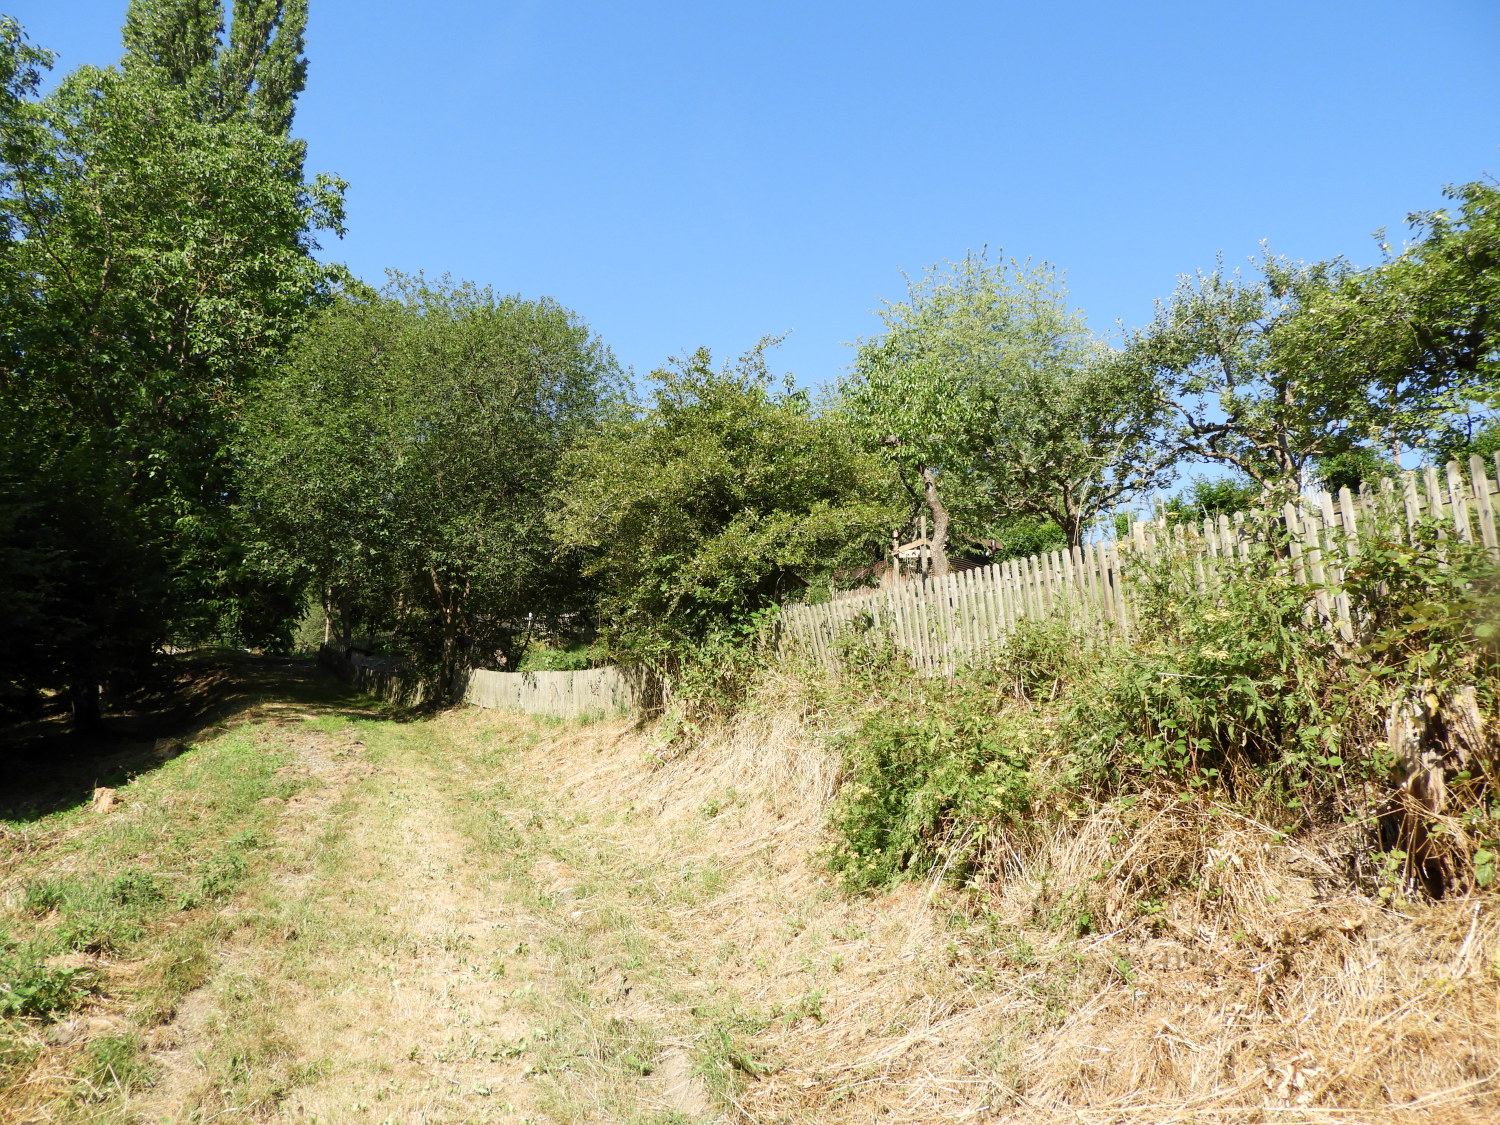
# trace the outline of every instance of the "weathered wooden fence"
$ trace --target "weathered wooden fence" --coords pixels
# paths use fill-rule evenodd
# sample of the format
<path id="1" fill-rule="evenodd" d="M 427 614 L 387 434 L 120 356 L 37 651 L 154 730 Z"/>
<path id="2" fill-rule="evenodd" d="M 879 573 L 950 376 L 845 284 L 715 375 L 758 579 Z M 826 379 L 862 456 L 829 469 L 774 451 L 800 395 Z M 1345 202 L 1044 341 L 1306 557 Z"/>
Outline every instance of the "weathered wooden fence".
<path id="1" fill-rule="evenodd" d="M 789 607 L 782 616 L 782 648 L 823 663 L 835 660 L 840 642 L 854 623 L 889 636 L 920 670 L 949 673 L 970 656 L 996 644 L 1018 621 L 1064 615 L 1080 625 L 1116 629 L 1128 637 L 1137 624 L 1133 571 L 1138 576 L 1141 564 L 1173 553 L 1190 567 L 1201 589 L 1214 583 L 1224 560 L 1248 557 L 1266 538 L 1271 512 L 1249 517 L 1242 513 L 1168 527 L 1159 523 L 1135 522 L 1128 540 L 1098 542 L 933 578 L 913 580 L 818 605 Z M 1500 565 L 1496 526 L 1497 486 L 1482 458 L 1471 457 L 1466 478 L 1458 463 L 1405 475 L 1399 485 L 1387 480 L 1375 491 L 1308 494 L 1276 513 L 1285 540 L 1289 572 L 1312 588 L 1315 613 L 1346 638 L 1353 634 L 1349 603 L 1338 587 L 1345 577 L 1343 560 L 1358 554 L 1361 537 L 1382 522 L 1409 541 L 1423 519 L 1437 520 L 1444 535 L 1483 545 Z M 1492 466 L 1500 478 L 1499 453 Z"/>
<path id="2" fill-rule="evenodd" d="M 476 669 L 466 672 L 456 693 L 464 704 L 493 709 L 510 709 L 564 719 L 603 718 L 629 713 L 639 708 L 642 695 L 638 682 L 617 667 L 608 666 L 591 670 L 519 672 L 513 673 Z M 342 679 L 379 698 L 405 706 L 419 706 L 434 697 L 429 685 L 411 675 L 395 659 L 357 654 L 349 655 L 331 645 L 321 648 L 318 661 Z"/>
<path id="3" fill-rule="evenodd" d="M 402 706 L 415 707 L 427 702 L 432 696 L 430 685 L 406 673 L 398 661 L 388 658 L 357 653 L 347 654 L 336 646 L 324 645 L 319 650 L 318 663 L 341 679 L 356 686 L 371 695 Z"/>
<path id="4" fill-rule="evenodd" d="M 476 669 L 469 674 L 463 701 L 476 706 L 498 709 L 513 709 L 567 719 L 610 717 L 637 710 L 639 694 L 636 683 L 618 667 L 607 666 L 595 669 L 576 671 L 545 671 L 509 673 Z"/>

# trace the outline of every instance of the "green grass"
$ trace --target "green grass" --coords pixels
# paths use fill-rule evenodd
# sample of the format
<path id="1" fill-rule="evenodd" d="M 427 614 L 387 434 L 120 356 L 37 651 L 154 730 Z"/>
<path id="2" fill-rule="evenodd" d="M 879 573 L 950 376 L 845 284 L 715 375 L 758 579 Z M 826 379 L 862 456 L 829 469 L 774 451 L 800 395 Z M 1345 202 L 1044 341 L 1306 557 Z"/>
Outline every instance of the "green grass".
<path id="1" fill-rule="evenodd" d="M 108 1121 L 110 1099 L 150 1084 L 150 1069 L 141 1058 L 140 1031 L 171 1019 L 182 996 L 203 983 L 210 971 L 212 948 L 223 936 L 214 912 L 241 888 L 265 856 L 281 801 L 297 792 L 299 783 L 278 773 L 286 759 L 260 743 L 251 727 L 207 740 L 122 786 L 120 805 L 105 817 L 81 806 L 29 820 L 0 822 L 33 842 L 33 854 L 19 867 L 24 879 L 16 905 L 0 911 L 0 1117 L 4 1116 L 38 1053 L 47 1025 L 89 1004 L 102 1002 L 127 1016 L 130 1029 L 88 1042 L 75 1056 L 76 1089 L 69 1105 Z M 89 961 L 91 954 L 139 967 L 126 985 Z"/>

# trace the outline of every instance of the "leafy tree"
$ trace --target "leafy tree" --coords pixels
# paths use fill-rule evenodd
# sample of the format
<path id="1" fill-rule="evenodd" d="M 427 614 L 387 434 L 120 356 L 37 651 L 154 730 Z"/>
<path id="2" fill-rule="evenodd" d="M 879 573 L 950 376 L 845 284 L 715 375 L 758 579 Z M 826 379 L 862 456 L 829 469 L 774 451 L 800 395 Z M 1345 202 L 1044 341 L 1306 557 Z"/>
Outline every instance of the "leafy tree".
<path id="1" fill-rule="evenodd" d="M 1438 458 L 1467 445 L 1470 438 L 1494 423 L 1500 400 L 1500 188 L 1493 183 L 1475 182 L 1446 189 L 1458 209 L 1414 213 L 1408 220 L 1417 238 L 1397 254 L 1382 241 L 1385 258 L 1376 268 L 1345 272 L 1322 292 L 1315 293 L 1296 319 L 1302 347 L 1328 369 L 1363 385 L 1367 406 L 1366 437 L 1390 449 L 1393 462 L 1404 447 L 1433 445 Z"/>
<path id="2" fill-rule="evenodd" d="M 610 352 L 578 317 L 549 299 L 528 300 L 473 286 L 396 275 L 383 294 L 353 286 L 318 316 L 284 362 L 262 381 L 247 408 L 245 486 L 268 538 L 278 544 L 284 570 L 316 585 L 348 631 L 357 608 L 368 626 L 389 627 L 402 637 L 412 656 L 445 687 L 468 661 L 517 663 L 526 614 L 575 612 L 582 608 L 576 561 L 556 557 L 544 521 L 562 453 L 598 422 L 618 393 L 619 370 Z"/>
<path id="3" fill-rule="evenodd" d="M 881 311 L 885 332 L 860 344 L 852 375 L 841 385 L 845 408 L 868 444 L 889 448 L 914 499 L 920 494 L 934 516 L 934 556 L 941 566 L 948 535 L 949 508 L 963 525 L 979 529 L 999 516 L 1026 516 L 1054 522 L 1074 546 L 1099 514 L 1159 483 L 1166 463 L 1149 442 L 1157 419 L 1157 401 L 1142 370 L 1104 363 L 1105 349 L 1088 333 L 1082 314 L 1069 308 L 1061 281 L 1049 267 L 989 260 L 985 253 L 971 253 L 945 270 L 934 267 L 908 283 L 908 298 Z"/>
<path id="4" fill-rule="evenodd" d="M 804 393 L 775 386 L 764 356 L 767 340 L 732 365 L 717 371 L 704 349 L 652 375 L 657 384 L 647 408 L 613 420 L 568 453 L 552 527 L 562 547 L 584 553 L 586 569 L 601 585 L 601 609 L 613 647 L 639 657 L 659 656 L 678 644 L 704 642 L 842 567 L 868 563 L 894 519 L 888 470 L 877 457 L 861 451 L 837 415 L 816 413 Z"/>
<path id="5" fill-rule="evenodd" d="M 224 5 L 216 0 L 131 0 L 123 30 L 126 71 L 153 70 L 189 94 L 197 117 L 209 121 L 250 120 L 272 136 L 285 135 L 290 127 L 296 97 L 305 87 L 307 64 L 303 54 L 308 0 L 235 0 L 233 25 L 225 42 Z"/>
<path id="6" fill-rule="evenodd" d="M 1491 184 L 1473 183 L 1449 190 L 1459 209 L 1411 216 L 1418 240 L 1371 269 L 1359 270 L 1340 260 L 1308 265 L 1268 255 L 1259 261 L 1259 277 L 1247 280 L 1222 265 L 1185 281 L 1116 362 L 1156 377 L 1172 417 L 1167 444 L 1178 456 L 1228 465 L 1263 486 L 1292 491 L 1312 477 L 1358 481 L 1376 472 L 1370 450 L 1387 448 L 1394 464 L 1404 448 L 1451 440 L 1454 434 L 1483 429 L 1500 397 L 1500 192 Z"/>
<path id="7" fill-rule="evenodd" d="M 9 448 L 7 490 L 28 513 L 27 524 L 57 534 L 45 549 L 79 565 L 58 565 L 49 613 L 61 619 L 79 607 L 93 607 L 52 671 L 37 659 L 30 683 L 69 685 L 81 724 L 92 720 L 99 681 L 143 662 L 170 633 L 235 631 L 250 639 L 272 639 L 284 626 L 290 590 L 271 590 L 237 519 L 230 454 L 242 390 L 284 347 L 335 273 L 311 258 L 316 230 L 340 230 L 342 185 L 334 179 L 303 180 L 303 145 L 287 134 L 293 98 L 300 89 L 302 4 L 242 4 L 224 42 L 221 8 L 195 0 L 156 0 L 131 5 L 130 27 L 181 25 L 181 52 L 154 54 L 156 38 L 132 30 L 120 68 L 79 68 L 46 97 L 37 97 L 36 71 L 46 60 L 25 48 L 13 21 L 3 31 L 8 82 L 0 119 L 0 214 L 3 218 L 4 347 L 0 354 L 0 426 Z M 232 73 L 244 97 L 205 103 L 204 90 L 229 86 Z M 8 641 L 15 666 L 28 666 L 26 641 Z M 100 552 L 131 564 L 96 565 L 87 560 Z M 90 545 L 63 529 L 89 527 Z"/>
<path id="8" fill-rule="evenodd" d="M 1340 283 L 1347 268 L 1337 263 L 1309 267 L 1266 255 L 1260 262 L 1261 278 L 1248 281 L 1219 263 L 1214 270 L 1185 279 L 1171 298 L 1159 304 L 1152 324 L 1134 335 L 1113 366 L 1143 373 L 1160 388 L 1161 405 L 1169 415 L 1165 445 L 1176 456 L 1230 466 L 1262 487 L 1295 487 L 1316 459 L 1340 454 L 1358 446 L 1365 435 L 1366 385 L 1348 371 L 1327 368 L 1305 344 L 1304 323 L 1294 319 L 1310 297 Z"/>

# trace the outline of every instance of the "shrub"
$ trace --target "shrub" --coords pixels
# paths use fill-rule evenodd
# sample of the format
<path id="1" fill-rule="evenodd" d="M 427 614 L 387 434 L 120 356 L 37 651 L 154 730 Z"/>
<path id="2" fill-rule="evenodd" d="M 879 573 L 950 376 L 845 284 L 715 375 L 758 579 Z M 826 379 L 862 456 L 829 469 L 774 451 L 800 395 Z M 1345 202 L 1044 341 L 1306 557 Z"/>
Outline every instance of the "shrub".
<path id="1" fill-rule="evenodd" d="M 1048 741 L 1023 709 L 1005 707 L 992 669 L 977 668 L 951 682 L 915 680 L 886 649 L 858 653 L 864 664 L 844 705 L 865 699 L 850 730 L 839 740 L 847 777 L 831 819 L 840 838 L 829 859 L 851 890 L 884 886 L 908 873 L 922 875 L 937 869 L 960 881 L 973 871 L 994 832 L 1016 831 L 1031 818 L 1042 786 L 1036 764 Z M 872 696 L 871 686 L 896 684 Z"/>
<path id="2" fill-rule="evenodd" d="M 1348 576 L 1336 594 L 1347 598 L 1356 634 L 1351 641 L 1314 613 L 1316 591 L 1296 581 L 1273 549 L 1246 560 L 1219 560 L 1220 581 L 1201 590 L 1195 569 L 1169 558 L 1134 575 L 1139 623 L 1133 642 L 1077 632 L 1062 620 L 1022 623 L 988 656 L 949 679 L 919 679 L 885 637 L 855 637 L 846 646 L 842 684 L 828 704 L 837 716 L 847 779 L 832 819 L 839 838 L 830 860 L 851 887 L 871 887 L 936 870 L 960 879 L 1032 832 L 1041 819 L 1114 797 L 1199 791 L 1285 830 L 1321 824 L 1354 824 L 1371 852 L 1384 851 L 1405 883 L 1441 895 L 1447 887 L 1495 883 L 1500 830 L 1497 686 L 1500 682 L 1500 600 L 1494 570 L 1481 551 L 1425 526 L 1411 545 L 1377 533 L 1362 541 L 1359 555 L 1335 560 Z M 1412 746 L 1443 782 L 1424 797 L 1413 788 Z M 1404 750 L 1387 728 L 1401 714 L 1418 716 Z"/>

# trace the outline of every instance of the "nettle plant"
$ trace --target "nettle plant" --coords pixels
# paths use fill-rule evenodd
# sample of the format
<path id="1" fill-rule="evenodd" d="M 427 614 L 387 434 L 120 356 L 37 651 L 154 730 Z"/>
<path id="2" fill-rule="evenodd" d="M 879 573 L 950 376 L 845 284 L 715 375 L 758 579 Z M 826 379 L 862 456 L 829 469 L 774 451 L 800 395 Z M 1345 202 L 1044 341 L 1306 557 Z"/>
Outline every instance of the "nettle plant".
<path id="1" fill-rule="evenodd" d="M 1330 801 L 1350 763 L 1352 681 L 1331 632 L 1308 624 L 1309 589 L 1289 576 L 1276 558 L 1269 555 L 1233 564 L 1214 590 L 1198 591 L 1189 572 L 1169 561 L 1145 569 L 1141 576 L 1142 620 L 1138 643 L 1094 676 L 1094 691 L 1080 694 L 1066 719 L 1079 749 L 1075 757 L 1080 779 L 1110 791 L 1134 789 L 1161 782 L 1224 790 L 1239 798 L 1275 791 L 1289 808 Z"/>

